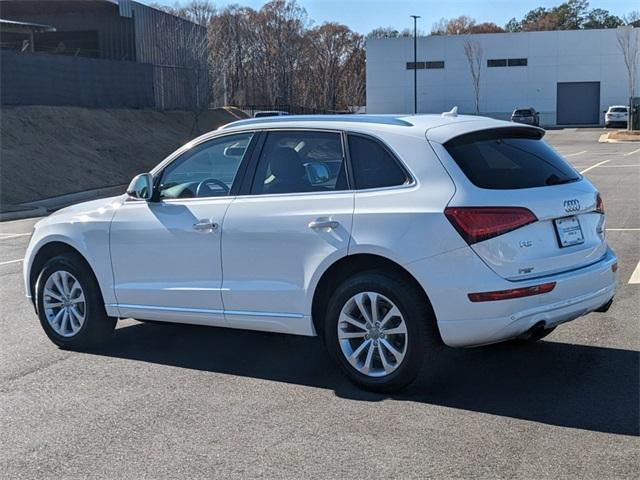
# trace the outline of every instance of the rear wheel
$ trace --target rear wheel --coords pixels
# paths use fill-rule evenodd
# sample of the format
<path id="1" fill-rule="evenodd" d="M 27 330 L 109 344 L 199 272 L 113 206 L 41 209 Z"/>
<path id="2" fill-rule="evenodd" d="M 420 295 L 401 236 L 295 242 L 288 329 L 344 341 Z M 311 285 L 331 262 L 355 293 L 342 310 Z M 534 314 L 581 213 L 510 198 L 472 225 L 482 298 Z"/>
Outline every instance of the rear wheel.
<path id="1" fill-rule="evenodd" d="M 77 254 L 65 253 L 54 257 L 45 264 L 38 278 L 35 289 L 38 315 L 42 326 L 48 337 L 61 348 L 76 350 L 84 349 L 107 339 L 114 330 L 117 319 L 107 316 L 97 282 L 92 272 Z"/>
<path id="2" fill-rule="evenodd" d="M 370 272 L 356 275 L 339 286 L 330 298 L 324 326 L 325 343 L 331 355 L 351 381 L 365 389 L 384 392 L 399 390 L 413 382 L 419 373 L 424 357 L 434 353 L 438 345 L 430 327 L 435 327 L 435 322 L 422 294 L 416 286 L 400 277 L 382 272 Z"/>

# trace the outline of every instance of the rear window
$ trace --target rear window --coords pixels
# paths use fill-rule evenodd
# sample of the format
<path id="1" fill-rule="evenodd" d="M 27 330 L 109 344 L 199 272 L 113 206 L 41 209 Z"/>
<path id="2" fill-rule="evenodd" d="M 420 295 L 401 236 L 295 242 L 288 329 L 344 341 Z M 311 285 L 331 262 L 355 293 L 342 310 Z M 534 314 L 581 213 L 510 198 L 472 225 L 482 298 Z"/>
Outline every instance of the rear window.
<path id="1" fill-rule="evenodd" d="M 611 107 L 610 112 L 615 113 L 626 113 L 627 111 L 627 109 L 623 107 L 615 107 L 617 108 L 612 108 Z"/>
<path id="2" fill-rule="evenodd" d="M 569 183 L 580 179 L 579 174 L 540 138 L 540 134 L 536 130 L 514 129 L 500 129 L 472 133 L 455 138 L 445 144 L 445 148 L 470 181 L 478 187 L 488 189 L 516 189 L 531 188 Z"/>
<path id="3" fill-rule="evenodd" d="M 532 114 L 531 110 L 527 109 L 518 109 L 520 110 L 516 110 L 513 115 L 516 116 L 531 116 Z"/>

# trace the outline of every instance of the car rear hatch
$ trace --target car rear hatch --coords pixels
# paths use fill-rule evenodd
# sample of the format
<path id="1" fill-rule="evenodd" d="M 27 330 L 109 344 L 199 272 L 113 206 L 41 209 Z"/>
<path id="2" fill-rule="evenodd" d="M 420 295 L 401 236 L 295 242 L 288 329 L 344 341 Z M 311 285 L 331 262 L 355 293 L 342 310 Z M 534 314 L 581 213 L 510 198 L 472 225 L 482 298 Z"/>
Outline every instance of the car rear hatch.
<path id="1" fill-rule="evenodd" d="M 512 115 L 512 119 L 522 121 L 533 121 L 533 113 L 529 110 L 516 110 Z"/>
<path id="2" fill-rule="evenodd" d="M 456 192 L 445 212 L 447 218 L 480 258 L 499 275 L 508 280 L 528 279 L 573 270 L 596 262 L 606 254 L 603 207 L 596 189 L 542 140 L 543 130 L 527 127 L 511 127 L 481 130 L 457 136 L 441 144 L 431 143 L 456 183 Z"/>

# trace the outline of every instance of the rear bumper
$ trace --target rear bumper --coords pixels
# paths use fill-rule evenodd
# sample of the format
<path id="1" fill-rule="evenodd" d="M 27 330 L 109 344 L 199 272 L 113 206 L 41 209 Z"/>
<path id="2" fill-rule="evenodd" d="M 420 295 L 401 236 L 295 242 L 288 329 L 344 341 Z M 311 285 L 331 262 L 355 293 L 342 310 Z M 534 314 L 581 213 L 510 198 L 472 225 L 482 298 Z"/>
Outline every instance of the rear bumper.
<path id="1" fill-rule="evenodd" d="M 526 332 L 534 326 L 543 322 L 546 329 L 572 320 L 596 310 L 613 298 L 616 289 L 617 273 L 613 272 L 612 265 L 617 262 L 615 255 L 609 248 L 604 257 L 594 264 L 576 270 L 525 282 L 510 282 L 495 276 L 478 258 L 479 264 L 472 257 L 468 257 L 469 264 L 463 277 L 458 277 L 458 289 L 446 284 L 454 278 L 444 278 L 445 285 L 437 286 L 437 282 L 430 282 L 425 288 L 434 308 L 441 336 L 445 344 L 456 347 L 474 346 L 498 342 L 516 337 Z M 489 291 L 530 286 L 549 282 L 556 282 L 555 290 L 544 294 L 514 299 L 475 303 L 468 301 L 467 293 L 474 291 Z"/>

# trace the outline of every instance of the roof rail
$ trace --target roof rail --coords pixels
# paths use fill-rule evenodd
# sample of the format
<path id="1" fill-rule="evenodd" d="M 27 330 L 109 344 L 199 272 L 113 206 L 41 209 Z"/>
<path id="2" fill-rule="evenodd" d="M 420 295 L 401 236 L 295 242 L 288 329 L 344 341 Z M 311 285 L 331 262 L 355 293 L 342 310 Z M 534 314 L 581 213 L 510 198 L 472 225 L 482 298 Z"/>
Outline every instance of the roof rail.
<path id="1" fill-rule="evenodd" d="M 381 124 L 388 125 L 405 126 L 409 127 L 414 125 L 412 123 L 398 116 L 390 115 L 373 115 L 351 114 L 337 114 L 335 115 L 293 115 L 253 118 L 238 120 L 222 126 L 218 129 L 223 130 L 234 127 L 264 124 L 271 123 L 285 123 L 298 121 L 313 122 L 333 121 L 335 122 Z"/>

